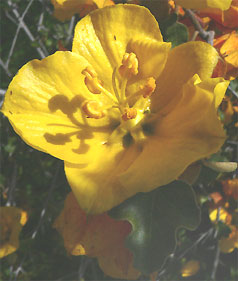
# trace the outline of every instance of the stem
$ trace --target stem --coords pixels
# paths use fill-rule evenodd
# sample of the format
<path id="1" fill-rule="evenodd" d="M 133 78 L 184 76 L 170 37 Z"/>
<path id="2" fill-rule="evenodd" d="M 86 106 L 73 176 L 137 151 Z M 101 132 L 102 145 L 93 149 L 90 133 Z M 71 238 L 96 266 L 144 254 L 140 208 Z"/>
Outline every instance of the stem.
<path id="1" fill-rule="evenodd" d="M 213 31 L 206 31 L 204 30 L 199 22 L 196 17 L 195 13 L 189 9 L 186 9 L 186 15 L 189 17 L 197 31 L 199 32 L 199 34 L 201 37 L 203 39 L 208 43 L 211 45 L 213 45 L 214 35 L 215 37 L 215 32 Z"/>

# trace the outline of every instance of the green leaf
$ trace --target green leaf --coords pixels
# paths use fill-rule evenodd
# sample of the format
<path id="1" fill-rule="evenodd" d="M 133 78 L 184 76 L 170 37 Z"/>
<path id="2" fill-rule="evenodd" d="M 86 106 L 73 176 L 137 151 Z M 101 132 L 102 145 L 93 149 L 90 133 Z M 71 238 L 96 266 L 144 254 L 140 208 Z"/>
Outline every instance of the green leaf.
<path id="1" fill-rule="evenodd" d="M 183 24 L 178 22 L 175 22 L 174 24 L 168 27 L 165 33 L 165 41 L 170 42 L 172 42 L 172 48 L 183 43 L 187 42 L 188 40 L 188 31 L 187 27 Z"/>
<path id="2" fill-rule="evenodd" d="M 140 271 L 145 274 L 149 274 L 159 269 L 163 264 L 168 256 L 174 251 L 176 244 L 176 230 L 181 227 L 193 230 L 197 227 L 200 221 L 200 210 L 197 206 L 192 188 L 186 183 L 179 181 L 175 181 L 166 186 L 160 187 L 153 191 L 148 193 L 139 193 L 133 197 L 125 201 L 120 205 L 110 211 L 109 214 L 115 219 L 119 219 L 128 220 L 132 226 L 132 231 L 126 241 L 126 246 L 131 250 L 134 255 L 134 266 Z"/>
<path id="3" fill-rule="evenodd" d="M 218 176 L 219 174 L 219 172 L 215 171 L 208 167 L 204 166 L 202 166 L 201 169 L 200 174 L 197 180 L 194 185 L 196 185 L 200 183 L 205 184 L 203 185 L 207 185 L 214 181 Z"/>

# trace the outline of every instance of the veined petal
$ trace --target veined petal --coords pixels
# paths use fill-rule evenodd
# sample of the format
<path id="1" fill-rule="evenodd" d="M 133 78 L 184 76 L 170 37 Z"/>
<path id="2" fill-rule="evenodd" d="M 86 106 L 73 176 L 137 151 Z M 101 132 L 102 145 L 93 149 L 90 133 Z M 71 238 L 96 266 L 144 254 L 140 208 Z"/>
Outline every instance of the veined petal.
<path id="1" fill-rule="evenodd" d="M 168 57 L 170 48 L 171 48 L 171 43 L 163 42 L 158 42 L 157 40 L 147 39 L 143 38 L 145 39 L 135 40 L 131 40 L 129 44 L 128 50 L 131 52 L 135 53 L 139 63 L 139 76 L 142 78 L 149 77 L 153 77 L 157 79 L 163 70 L 163 69 Z"/>
<path id="2" fill-rule="evenodd" d="M 125 149 L 122 144 L 113 144 L 111 145 L 103 145 L 92 148 L 94 151 L 93 157 L 88 165 L 80 165 L 65 162 L 65 170 L 68 181 L 82 209 L 83 209 L 88 213 L 102 213 L 121 203 L 123 201 L 136 193 L 137 193 L 137 188 L 128 189 L 118 181 L 118 175 L 122 172 L 126 170 L 141 152 L 140 148 L 135 145 L 130 146 L 128 149 Z"/>
<path id="3" fill-rule="evenodd" d="M 99 101 L 102 99 L 101 95 L 94 95 L 89 92 L 84 82 L 84 77 L 81 73 L 84 68 L 88 66 L 88 62 L 78 55 L 70 52 L 56 52 L 55 54 L 44 59 L 42 61 L 36 60 L 31 61 L 21 68 L 10 84 L 5 99 L 3 106 L 1 111 L 7 116 L 17 133 L 23 138 L 25 142 L 37 149 L 48 153 L 58 158 L 72 162 L 84 162 L 85 155 L 91 145 L 104 142 L 110 133 L 110 129 L 109 125 L 111 121 L 108 117 L 97 120 L 90 118 L 86 118 L 81 109 L 82 102 L 91 98 Z M 110 103 L 104 97 L 103 103 Z"/>
<path id="4" fill-rule="evenodd" d="M 162 73 L 157 80 L 157 89 L 152 98 L 151 110 L 155 112 L 161 111 L 162 108 L 164 113 L 165 112 L 172 109 L 170 108 L 180 100 L 181 91 L 182 87 L 194 74 L 198 74 L 202 80 L 209 78 L 212 74 L 213 70 L 217 63 L 218 59 L 218 55 L 217 51 L 213 47 L 206 43 L 202 42 L 188 42 L 177 47 L 171 50 L 169 53 L 168 59 Z"/>
<path id="5" fill-rule="evenodd" d="M 107 86 L 111 86 L 111 75 L 114 68 L 120 65 L 123 57 L 127 50 L 128 44 L 132 38 L 135 40 L 151 40 L 162 41 L 162 37 L 157 23 L 155 19 L 146 8 L 135 5 L 116 5 L 92 12 L 80 21 L 77 25 L 75 31 L 72 51 L 84 56 L 94 68 L 97 73 Z"/>
<path id="6" fill-rule="evenodd" d="M 220 121 L 217 116 L 217 106 L 225 92 L 229 82 L 225 81 L 221 78 L 209 79 L 200 83 L 197 74 L 184 87 L 181 101 L 168 115 L 158 120 L 155 136 L 149 138 L 145 146 L 143 151 L 127 171 L 120 176 L 121 183 L 129 188 L 136 186 L 138 191 L 149 191 L 159 186 L 167 184 L 178 177 L 184 171 L 188 165 L 217 151 L 225 141 L 225 134 Z"/>

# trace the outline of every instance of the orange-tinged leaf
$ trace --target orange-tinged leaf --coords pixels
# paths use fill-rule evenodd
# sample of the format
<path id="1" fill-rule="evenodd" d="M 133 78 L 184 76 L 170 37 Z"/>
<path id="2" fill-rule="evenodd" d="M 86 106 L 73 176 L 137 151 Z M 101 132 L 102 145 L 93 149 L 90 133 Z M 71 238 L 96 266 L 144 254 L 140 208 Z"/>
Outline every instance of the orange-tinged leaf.
<path id="1" fill-rule="evenodd" d="M 223 10 L 228 10 L 231 4 L 231 0 L 198 0 L 200 1 L 192 0 L 175 0 L 175 2 L 179 5 L 183 6 L 184 8 L 191 9 L 195 9 L 199 10 L 204 9 L 209 7 L 211 8 L 215 8 Z"/>
<path id="2" fill-rule="evenodd" d="M 230 28 L 237 28 L 238 26 L 238 0 L 233 0 L 229 9 L 224 11 L 221 10 L 216 8 L 208 8 L 201 11 L 199 14 L 208 16 L 214 20 L 219 24 L 225 27 Z"/>
<path id="3" fill-rule="evenodd" d="M 219 243 L 219 247 L 221 251 L 221 252 L 225 253 L 229 253 L 233 251 L 236 248 L 238 248 L 238 228 L 234 226 L 230 226 L 231 232 L 227 238 L 225 237 L 221 239 L 220 239 Z"/>
<path id="4" fill-rule="evenodd" d="M 221 54 L 224 58 L 226 62 L 237 68 L 238 66 L 238 35 L 235 31 L 231 33 L 229 37 L 225 42 L 220 49 L 220 52 Z"/>
<path id="5" fill-rule="evenodd" d="M 81 18 L 82 17 L 86 15 L 93 10 L 98 8 L 102 8 L 106 6 L 114 5 L 114 2 L 111 0 L 51 0 L 52 5 L 53 3 L 54 9 L 54 15 L 58 20 L 63 21 L 71 18 L 74 14 L 79 14 Z"/>
<path id="6" fill-rule="evenodd" d="M 230 35 L 231 34 L 228 33 L 224 34 L 215 39 L 214 38 L 214 42 L 213 46 L 218 49 L 221 48 L 221 47 L 229 37 Z"/>
<path id="7" fill-rule="evenodd" d="M 64 238 L 64 245 L 69 254 L 76 255 L 87 255 L 93 257 L 97 257 L 99 265 L 105 274 L 115 278 L 130 279 L 132 280 L 137 279 L 140 274 L 137 270 L 133 268 L 133 258 L 132 254 L 124 245 L 125 238 L 131 232 L 131 225 L 126 221 L 117 221 L 109 217 L 106 213 L 98 215 L 92 215 L 86 216 L 85 212 L 81 210 L 72 192 L 66 197 L 64 208 L 60 215 L 55 221 L 54 226 Z"/>
<path id="8" fill-rule="evenodd" d="M 212 78 L 221 77 L 226 77 L 227 79 L 227 64 L 224 59 L 220 57 L 214 70 L 212 76 Z"/>
<path id="9" fill-rule="evenodd" d="M 217 209 L 217 207 L 222 205 L 224 203 L 222 195 L 218 192 L 214 192 L 209 195 L 210 197 L 213 201 L 211 205 L 214 207 L 212 208 L 216 207 Z"/>
<path id="10" fill-rule="evenodd" d="M 229 196 L 233 197 L 236 200 L 238 200 L 238 179 L 236 178 L 232 179 L 229 179 L 222 182 L 223 190 L 226 195 Z"/>
<path id="11" fill-rule="evenodd" d="M 228 97 L 225 97 L 222 102 L 221 107 L 221 109 L 224 115 L 224 121 L 223 119 L 224 124 L 229 124 L 232 120 L 232 115 L 233 117 L 234 112 L 233 108 L 232 103 Z"/>
<path id="12" fill-rule="evenodd" d="M 19 245 L 19 234 L 21 230 L 23 225 L 25 224 L 27 219 L 26 216 L 27 216 L 26 212 L 25 212 L 18 208 L 14 207 L 0 207 L 1 216 L 0 217 L 0 258 L 2 258 L 12 253 L 18 249 Z"/>

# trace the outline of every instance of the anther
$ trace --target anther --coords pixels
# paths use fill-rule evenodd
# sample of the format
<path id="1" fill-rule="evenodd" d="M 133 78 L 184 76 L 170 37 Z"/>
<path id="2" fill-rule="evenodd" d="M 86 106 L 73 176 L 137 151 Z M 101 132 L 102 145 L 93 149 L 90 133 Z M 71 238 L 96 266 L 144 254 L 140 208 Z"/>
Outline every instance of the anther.
<path id="1" fill-rule="evenodd" d="M 119 68 L 119 72 L 123 78 L 124 77 L 130 75 L 137 75 L 138 73 L 138 60 L 135 54 L 133 53 L 125 53 L 122 60 L 122 64 Z"/>
<path id="2" fill-rule="evenodd" d="M 151 95 L 155 90 L 156 86 L 155 79 L 153 77 L 149 77 L 149 79 L 148 77 L 145 84 L 140 86 L 141 91 L 144 98 L 150 97 Z"/>
<path id="3" fill-rule="evenodd" d="M 83 111 L 86 113 L 87 117 L 97 119 L 99 119 L 105 116 L 105 113 L 102 108 L 102 103 L 92 100 L 88 100 L 90 101 L 85 101 L 82 107 Z"/>
<path id="4" fill-rule="evenodd" d="M 98 79 L 97 74 L 94 69 L 90 66 L 89 66 L 83 70 L 82 73 L 84 76 L 85 74 L 85 79 L 84 81 L 89 91 L 94 94 L 100 94 L 101 92 L 102 81 Z"/>
<path id="5" fill-rule="evenodd" d="M 137 110 L 134 108 L 126 108 L 123 115 L 122 116 L 122 120 L 126 121 L 132 119 L 136 118 L 137 114 Z"/>

